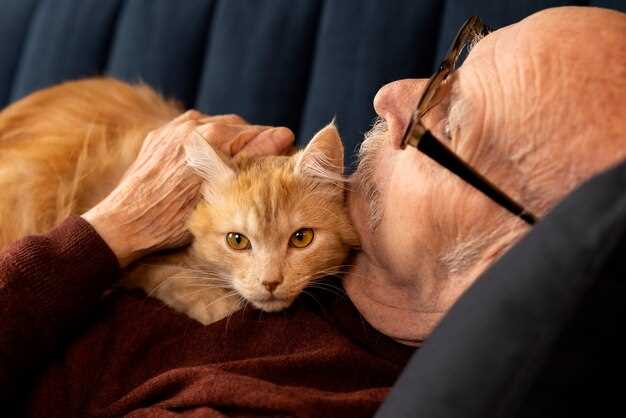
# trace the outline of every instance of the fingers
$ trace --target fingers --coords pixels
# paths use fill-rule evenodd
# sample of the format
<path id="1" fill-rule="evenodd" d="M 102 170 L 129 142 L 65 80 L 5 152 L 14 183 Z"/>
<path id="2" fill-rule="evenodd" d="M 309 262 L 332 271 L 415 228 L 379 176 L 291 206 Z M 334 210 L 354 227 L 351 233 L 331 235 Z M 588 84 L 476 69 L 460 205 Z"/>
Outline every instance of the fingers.
<path id="1" fill-rule="evenodd" d="M 248 122 L 241 116 L 234 114 L 229 114 L 214 116 L 207 115 L 194 109 L 192 109 L 183 113 L 169 123 L 177 125 L 187 122 L 194 122 L 198 124 L 218 123 L 219 124 L 244 125 L 248 125 Z"/>
<path id="2" fill-rule="evenodd" d="M 246 144 L 237 155 L 238 158 L 243 157 L 255 157 L 267 155 L 280 155 L 286 153 L 292 147 L 294 140 L 294 134 L 289 128 L 279 127 L 281 128 L 276 128 L 265 130 Z"/>
<path id="3" fill-rule="evenodd" d="M 170 123 L 176 124 L 188 121 L 197 120 L 201 118 L 203 118 L 208 117 L 208 116 L 196 110 L 191 109 L 185 112 L 180 115 L 171 122 Z"/>
<path id="4" fill-rule="evenodd" d="M 286 153 L 293 144 L 295 135 L 287 128 L 277 128 L 260 125 L 249 125 L 247 121 L 240 116 L 232 114 L 215 116 L 209 116 L 194 110 L 189 110 L 170 123 L 179 126 L 181 136 L 199 135 L 222 153 L 229 157 L 239 156 L 248 157 L 254 157 L 266 155 L 278 155 Z"/>
<path id="5" fill-rule="evenodd" d="M 176 124 L 188 121 L 194 121 L 200 124 L 215 123 L 219 123 L 237 125 L 247 125 L 248 123 L 244 118 L 238 115 L 234 114 L 229 114 L 213 116 L 208 115 L 198 111 L 194 109 L 191 109 L 183 113 L 173 120 L 172 123 L 176 123 Z"/>
<path id="6" fill-rule="evenodd" d="M 250 125 L 228 125 L 211 123 L 199 126 L 194 131 L 201 136 L 212 145 L 226 155 L 230 157 L 234 156 L 246 149 L 245 155 L 251 156 L 258 155 L 265 155 L 280 151 L 289 144 L 293 142 L 293 134 L 288 128 L 275 128 L 266 126 Z"/>
<path id="7" fill-rule="evenodd" d="M 245 119 L 238 115 L 234 114 L 225 114 L 227 115 L 210 116 L 205 115 L 197 120 L 202 124 L 211 123 L 218 123 L 234 125 L 247 125 L 249 124 Z"/>
<path id="8" fill-rule="evenodd" d="M 209 124 L 200 125 L 194 128 L 193 133 L 200 136 L 214 147 L 223 153 L 228 156 L 232 156 L 247 143 L 264 130 L 269 129 L 269 127 L 245 125 L 231 125 L 227 124 L 207 123 Z"/>

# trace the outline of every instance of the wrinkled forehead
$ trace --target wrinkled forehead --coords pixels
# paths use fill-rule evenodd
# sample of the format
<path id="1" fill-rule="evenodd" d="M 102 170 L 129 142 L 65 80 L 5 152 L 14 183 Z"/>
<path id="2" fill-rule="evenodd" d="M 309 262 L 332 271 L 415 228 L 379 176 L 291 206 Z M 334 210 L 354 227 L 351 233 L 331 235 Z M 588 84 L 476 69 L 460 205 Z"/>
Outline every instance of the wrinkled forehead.
<path id="1" fill-rule="evenodd" d="M 503 78 L 500 70 L 504 65 L 510 69 L 510 65 L 505 64 L 505 61 L 512 61 L 518 64 L 523 64 L 517 55 L 520 53 L 517 43 L 520 29 L 517 23 L 493 31 L 482 37 L 477 37 L 471 45 L 466 57 L 457 69 L 453 76 L 448 97 L 445 104 L 451 118 L 450 124 L 455 125 L 472 118 L 470 108 L 472 103 L 483 100 L 493 92 L 507 87 L 509 83 Z"/>
<path id="2" fill-rule="evenodd" d="M 519 50 L 520 45 L 525 43 L 523 30 L 524 26 L 521 21 L 492 31 L 483 36 L 477 36 L 471 44 L 467 56 L 462 64 L 458 69 L 462 71 L 466 67 L 472 67 L 473 70 L 479 70 L 482 68 L 489 68 L 497 65 L 498 61 L 512 57 L 518 56 L 522 51 Z"/>

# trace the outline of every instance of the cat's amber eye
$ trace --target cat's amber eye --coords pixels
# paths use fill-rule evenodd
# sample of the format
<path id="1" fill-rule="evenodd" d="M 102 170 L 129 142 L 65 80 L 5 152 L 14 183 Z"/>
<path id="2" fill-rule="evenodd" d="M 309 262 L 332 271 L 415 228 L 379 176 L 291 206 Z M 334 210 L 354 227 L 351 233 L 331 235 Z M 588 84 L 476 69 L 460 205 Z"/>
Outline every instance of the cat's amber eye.
<path id="1" fill-rule="evenodd" d="M 308 246 L 313 241 L 314 235 L 313 229 L 309 228 L 303 228 L 298 230 L 291 236 L 289 244 L 293 247 L 298 248 L 303 248 Z"/>
<path id="2" fill-rule="evenodd" d="M 244 235 L 236 232 L 229 232 L 226 236 L 226 242 L 232 249 L 237 250 L 246 250 L 251 248 L 250 240 Z"/>

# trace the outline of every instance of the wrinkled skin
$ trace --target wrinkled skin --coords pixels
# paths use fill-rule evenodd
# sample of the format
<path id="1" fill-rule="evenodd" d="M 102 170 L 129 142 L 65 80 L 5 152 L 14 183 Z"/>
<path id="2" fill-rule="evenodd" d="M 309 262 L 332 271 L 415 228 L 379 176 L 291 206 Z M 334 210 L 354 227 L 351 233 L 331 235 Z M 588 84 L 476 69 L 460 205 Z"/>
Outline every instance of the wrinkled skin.
<path id="1" fill-rule="evenodd" d="M 626 105 L 626 15 L 601 9 L 568 7 L 542 11 L 518 23 L 491 33 L 477 44 L 456 74 L 454 100 L 461 100 L 470 106 L 460 119 L 447 114 L 450 102 L 443 104 L 430 115 L 427 124 L 444 143 L 494 182 L 539 215 L 544 214 L 577 184 L 597 172 L 624 158 L 626 120 L 623 109 Z M 426 80 L 402 80 L 383 86 L 374 99 L 376 113 L 388 122 L 387 142 L 377 156 L 375 181 L 382 197 L 383 218 L 373 231 L 367 225 L 367 200 L 358 190 L 350 195 L 350 212 L 363 244 L 363 252 L 357 256 L 355 266 L 344 282 L 349 296 L 367 320 L 380 331 L 404 343 L 416 345 L 423 341 L 445 312 L 485 269 L 527 231 L 526 226 L 413 148 L 399 149 L 399 142 Z M 506 226 L 503 232 L 491 237 L 475 260 L 461 272 L 446 271 L 438 261 L 450 247 L 455 236 L 469 239 L 493 228 L 495 223 Z M 447 123 L 451 140 L 443 138 L 441 126 Z"/>

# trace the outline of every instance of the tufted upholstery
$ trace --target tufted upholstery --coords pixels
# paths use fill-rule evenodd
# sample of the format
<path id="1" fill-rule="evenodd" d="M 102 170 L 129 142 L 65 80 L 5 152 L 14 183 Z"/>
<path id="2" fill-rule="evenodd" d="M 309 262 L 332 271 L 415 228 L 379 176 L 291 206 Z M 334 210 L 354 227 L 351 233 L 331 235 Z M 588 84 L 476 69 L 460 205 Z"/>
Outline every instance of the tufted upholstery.
<path id="1" fill-rule="evenodd" d="M 619 0 L 574 1 L 552 0 L 501 1 L 497 0 L 356 0 L 352 1 L 308 0 L 188 0 L 175 2 L 170 0 L 0 0 L 0 108 L 39 88 L 66 80 L 105 73 L 129 81 L 142 80 L 167 95 L 208 113 L 239 113 L 253 123 L 286 125 L 294 129 L 301 144 L 335 115 L 347 146 L 347 163 L 351 162 L 353 152 L 374 116 L 371 102 L 378 88 L 389 81 L 409 77 L 427 77 L 445 51 L 457 28 L 468 15 L 477 14 L 495 28 L 514 22 L 539 9 L 565 4 L 592 5 L 626 9 L 626 2 Z"/>

